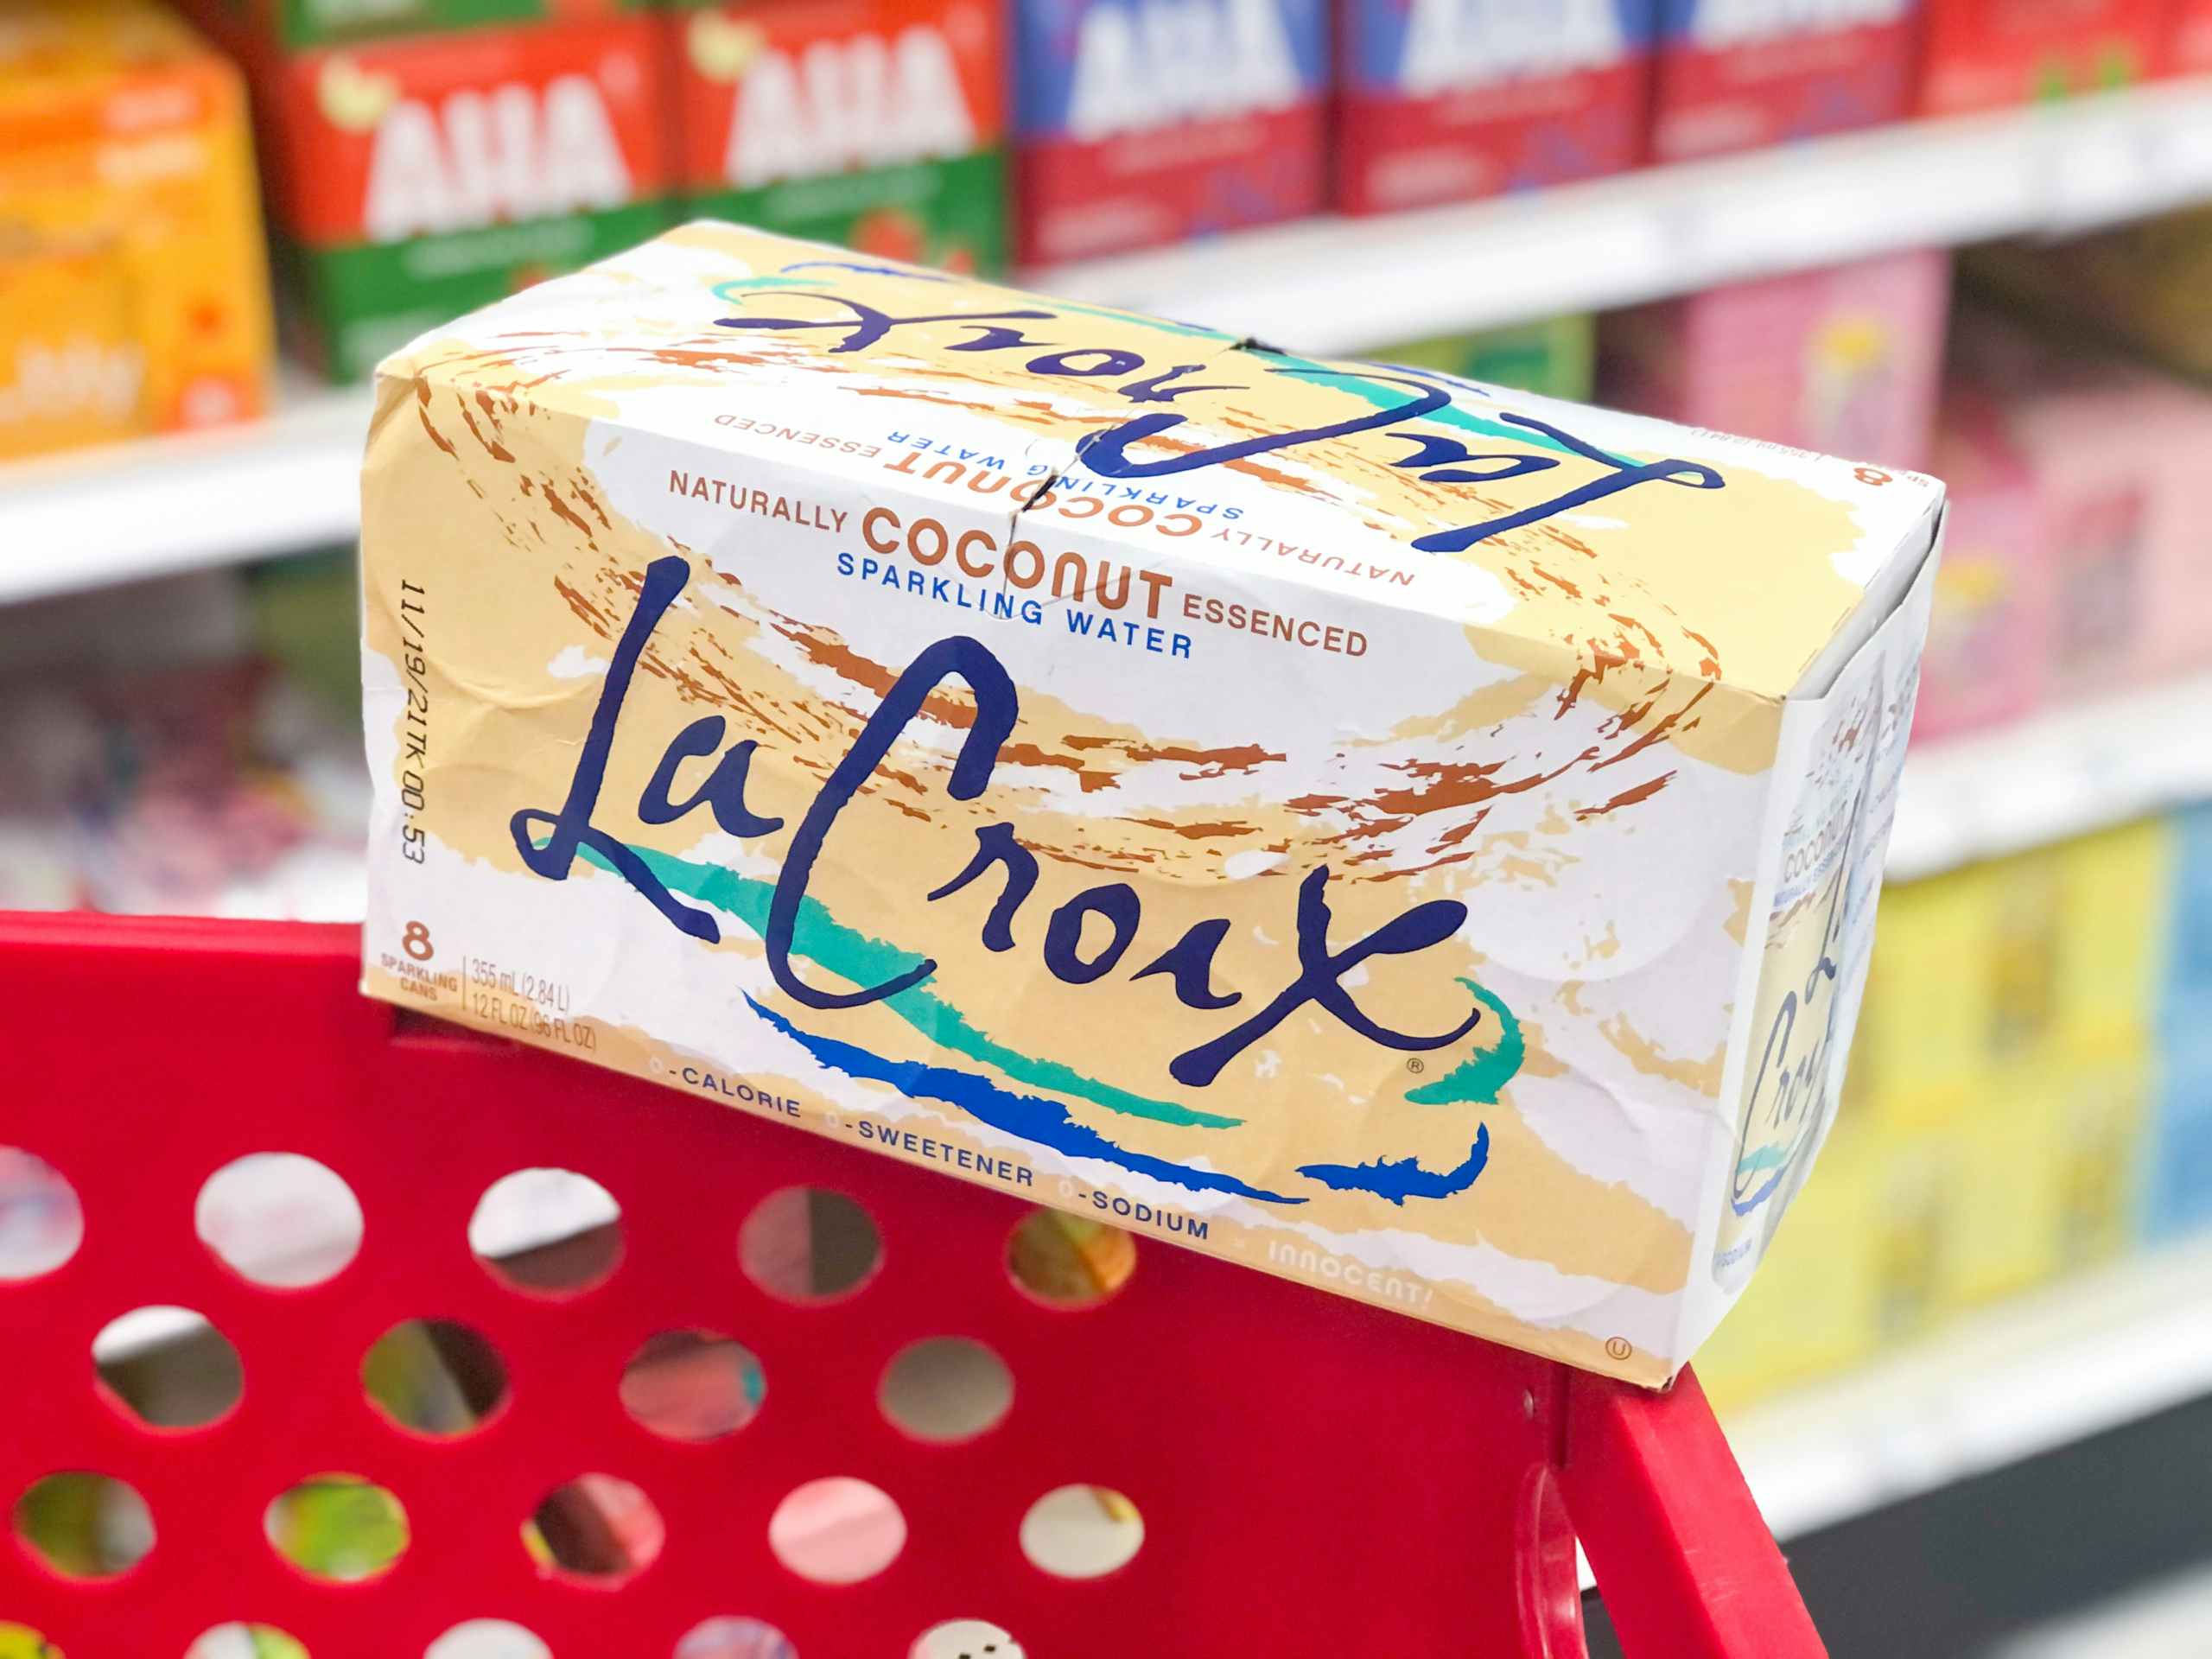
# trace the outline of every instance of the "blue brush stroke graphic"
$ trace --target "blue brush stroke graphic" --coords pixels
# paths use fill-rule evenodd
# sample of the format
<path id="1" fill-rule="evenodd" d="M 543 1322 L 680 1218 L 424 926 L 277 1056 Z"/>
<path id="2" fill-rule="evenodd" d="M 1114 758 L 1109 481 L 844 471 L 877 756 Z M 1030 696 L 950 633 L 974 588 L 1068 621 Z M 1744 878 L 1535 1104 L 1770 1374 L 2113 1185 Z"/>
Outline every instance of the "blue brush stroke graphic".
<path id="1" fill-rule="evenodd" d="M 857 1078 L 887 1083 L 907 1096 L 944 1102 L 992 1127 L 1069 1156 L 1103 1160 L 1158 1180 L 1190 1190 L 1220 1192 L 1272 1203 L 1294 1205 L 1307 1201 L 1252 1186 L 1228 1175 L 1192 1168 L 1121 1147 L 1072 1118 L 1058 1102 L 1005 1090 L 984 1077 L 950 1068 L 885 1059 L 855 1046 L 802 1031 L 747 995 L 746 1001 L 764 1021 L 796 1041 L 823 1066 Z M 1486 1157 L 1486 1138 L 1478 1147 Z"/>
<path id="2" fill-rule="evenodd" d="M 1451 1171 L 1438 1173 L 1422 1168 L 1416 1159 L 1382 1160 L 1354 1166 L 1320 1164 L 1300 1166 L 1298 1173 L 1335 1190 L 1366 1192 L 1380 1196 L 1402 1207 L 1408 1198 L 1438 1199 L 1465 1192 L 1484 1172 L 1489 1155 L 1490 1139 L 1486 1125 L 1481 1125 L 1467 1160 Z"/>

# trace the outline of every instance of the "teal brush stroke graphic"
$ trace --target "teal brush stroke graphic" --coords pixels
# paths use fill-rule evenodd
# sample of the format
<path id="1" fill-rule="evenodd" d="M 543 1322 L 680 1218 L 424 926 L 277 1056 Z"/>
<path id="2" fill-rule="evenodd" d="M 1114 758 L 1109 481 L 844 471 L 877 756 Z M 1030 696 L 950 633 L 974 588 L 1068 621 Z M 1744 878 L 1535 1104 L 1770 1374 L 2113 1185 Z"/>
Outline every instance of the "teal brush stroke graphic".
<path id="1" fill-rule="evenodd" d="M 1791 1148 L 1764 1146 L 1741 1158 L 1738 1166 L 1739 1174 L 1785 1167 L 1791 1160 Z"/>
<path id="2" fill-rule="evenodd" d="M 1260 1189 L 1227 1173 L 1192 1167 L 1119 1146 L 1086 1125 L 1075 1122 L 1060 1102 L 1001 1089 L 988 1078 L 952 1068 L 886 1059 L 855 1046 L 805 1032 L 749 996 L 747 1002 L 764 1021 L 798 1043 L 822 1065 L 855 1077 L 889 1084 L 908 1097 L 941 1100 L 986 1124 L 1071 1157 L 1104 1160 L 1155 1179 L 1195 1192 L 1218 1192 L 1270 1203 L 1297 1205 L 1308 1200 Z"/>
<path id="3" fill-rule="evenodd" d="M 1223 1128 L 1238 1126 L 1243 1120 L 1205 1112 L 1131 1093 L 1082 1075 L 1061 1063 L 1033 1057 L 1004 1046 L 975 1027 L 960 1011 L 919 985 L 887 997 L 882 1004 L 934 1045 L 992 1065 L 1016 1081 L 1080 1098 L 1114 1112 L 1180 1127 Z M 861 985 L 880 982 L 917 967 L 924 958 L 842 925 L 817 899 L 804 899 L 791 951 Z M 631 849 L 668 888 L 728 912 L 758 934 L 764 934 L 774 884 L 718 866 L 701 864 L 634 845 Z M 612 868 L 587 845 L 579 849 L 582 857 L 601 868 Z"/>
<path id="4" fill-rule="evenodd" d="M 1522 447 L 1552 450 L 1572 457 L 1576 452 L 1537 431 L 1484 418 L 1464 409 L 1455 401 L 1451 406 L 1421 418 L 1429 424 L 1453 427 L 1489 437 L 1503 439 Z M 1324 364 L 1287 354 L 1281 359 L 1287 372 L 1296 374 L 1306 370 L 1327 378 L 1327 383 L 1381 408 L 1404 401 L 1404 387 L 1344 376 Z M 1403 371 L 1415 378 L 1457 385 L 1457 378 L 1420 368 Z M 1633 463 L 1608 455 L 1613 465 L 1626 468 Z M 1375 371 L 1378 375 L 1389 371 L 1379 365 Z"/>
<path id="5" fill-rule="evenodd" d="M 1435 1082 L 1408 1091 L 1404 1099 L 1414 1104 L 1497 1103 L 1500 1090 L 1522 1069 L 1527 1047 L 1519 1022 L 1500 998 L 1474 981 L 1462 977 L 1459 982 L 1497 1018 L 1501 1037 L 1493 1047 L 1473 1056 Z"/>
<path id="6" fill-rule="evenodd" d="M 1439 1199 L 1468 1190 L 1487 1166 L 1491 1141 L 1486 1125 L 1479 1125 L 1468 1157 L 1452 1170 L 1439 1173 L 1422 1168 L 1416 1158 L 1383 1159 L 1357 1165 L 1319 1164 L 1299 1166 L 1299 1173 L 1336 1190 L 1367 1192 L 1402 1207 L 1408 1198 Z M 1459 982 L 1497 1019 L 1501 1033 L 1496 1046 L 1467 1059 L 1436 1082 L 1408 1092 L 1405 1098 L 1414 1104 L 1496 1103 L 1501 1089 L 1518 1072 L 1525 1057 L 1526 1042 L 1518 1021 L 1498 997 L 1475 982 L 1463 977 Z"/>

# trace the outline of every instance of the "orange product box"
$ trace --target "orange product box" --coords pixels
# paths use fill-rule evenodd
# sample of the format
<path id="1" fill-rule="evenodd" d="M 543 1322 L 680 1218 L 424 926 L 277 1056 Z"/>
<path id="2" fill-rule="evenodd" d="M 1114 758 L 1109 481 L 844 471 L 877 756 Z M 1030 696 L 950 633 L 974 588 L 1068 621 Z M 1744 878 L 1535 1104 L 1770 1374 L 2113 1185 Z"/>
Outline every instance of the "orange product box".
<path id="1" fill-rule="evenodd" d="M 235 70 L 167 12 L 142 0 L 16 0 L 0 32 L 0 456 L 17 455 L 99 440 L 219 423 L 260 413 L 272 351 L 266 271 L 245 101 Z"/>
<path id="2" fill-rule="evenodd" d="M 1923 114 L 1945 115 L 1996 108 L 2134 83 L 2152 71 L 2166 38 L 2170 0 L 1931 0 L 1924 24 L 1921 104 Z"/>

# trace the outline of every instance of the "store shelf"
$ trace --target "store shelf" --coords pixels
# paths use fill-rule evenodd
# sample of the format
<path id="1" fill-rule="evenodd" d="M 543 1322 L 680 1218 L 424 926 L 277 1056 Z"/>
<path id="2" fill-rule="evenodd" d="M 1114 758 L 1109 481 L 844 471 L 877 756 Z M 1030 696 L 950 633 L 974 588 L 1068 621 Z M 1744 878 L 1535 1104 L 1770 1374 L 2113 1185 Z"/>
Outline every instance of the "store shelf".
<path id="1" fill-rule="evenodd" d="M 1846 1379 L 1806 1390 L 1730 1421 L 1728 1433 L 1753 1493 L 1775 1534 L 1786 1539 L 1846 1521 L 1991 1469 L 2005 1466 L 2212 1393 L 2212 1240 L 2183 1249 L 2146 1255 L 2006 1304 Z"/>
<path id="2" fill-rule="evenodd" d="M 87 450 L 0 468 L 0 604 L 340 543 L 359 534 L 359 468 L 372 405 L 366 391 L 287 386 L 274 416 L 251 425 Z"/>
<path id="3" fill-rule="evenodd" d="M 2212 198 L 2212 84 L 2197 79 L 1993 116 L 1920 123 L 1449 208 L 1362 220 L 1325 218 L 1168 251 L 1057 268 L 1033 274 L 1043 289 L 1231 328 L 1297 350 L 1338 353 L 1503 322 L 1618 306 L 1731 281 L 1917 246 L 1960 244 L 2010 234 L 2070 232 Z"/>
<path id="4" fill-rule="evenodd" d="M 1996 116 L 1903 126 L 1432 212 L 1356 220 L 1328 217 L 1161 251 L 1051 269 L 1025 277 L 1046 290 L 1229 326 L 1302 351 L 1350 352 L 1486 325 L 1610 306 L 1904 247 L 2085 228 L 2212 198 L 2212 83 L 2190 80 Z M 366 391 L 292 389 L 274 418 L 233 432 L 162 440 L 0 469 L 0 602 L 341 541 L 357 531 L 355 478 L 369 405 Z"/>
<path id="5" fill-rule="evenodd" d="M 1905 769 L 1887 865 L 1891 880 L 1907 880 L 2116 824 L 2212 794 L 2212 675 L 2150 690 L 2101 698 L 2034 715 L 1993 731 L 1914 749 Z"/>

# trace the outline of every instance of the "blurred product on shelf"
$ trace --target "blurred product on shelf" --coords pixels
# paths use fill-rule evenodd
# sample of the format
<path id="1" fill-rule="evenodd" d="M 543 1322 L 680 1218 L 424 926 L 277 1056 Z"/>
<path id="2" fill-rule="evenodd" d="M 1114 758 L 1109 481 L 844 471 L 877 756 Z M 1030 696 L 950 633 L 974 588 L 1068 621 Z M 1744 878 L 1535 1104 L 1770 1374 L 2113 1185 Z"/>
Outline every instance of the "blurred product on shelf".
<path id="1" fill-rule="evenodd" d="M 865 255 L 989 272 L 1004 264 L 1006 178 L 1002 10 L 986 0 L 745 0 L 677 19 L 677 100 L 683 131 L 679 169 L 691 211 L 809 238 L 841 244 Z"/>
<path id="2" fill-rule="evenodd" d="M 2097 336 L 2185 373 L 2212 379 L 2212 209 L 2197 208 L 2061 243 L 2004 243 L 1971 251 L 1961 263 L 1961 284 L 2056 328 Z"/>
<path id="3" fill-rule="evenodd" d="M 234 69 L 167 12 L 139 0 L 12 0 L 0 22 L 0 459 L 116 438 L 219 424 L 258 414 L 264 406 L 271 353 L 269 302 L 245 99 Z"/>
<path id="4" fill-rule="evenodd" d="M 2198 671 L 2212 652 L 2212 568 L 2202 556 L 2201 475 L 2212 447 L 2212 395 L 2126 363 L 2043 340 L 1971 306 L 1953 322 L 1952 356 L 1955 380 L 2001 411 L 2005 436 L 2028 467 L 2051 571 L 2053 626 L 2045 652 L 2050 693 L 2056 697 L 2149 683 Z"/>
<path id="5" fill-rule="evenodd" d="M 288 49 L 269 34 L 240 43 L 252 86 L 289 311 L 311 359 L 334 378 L 356 379 L 385 354 L 424 330 L 539 280 L 648 238 L 669 223 L 672 138 L 666 44 L 657 19 L 638 15 L 572 24 L 530 24 L 381 40 L 341 49 Z"/>
<path id="6" fill-rule="evenodd" d="M 1048 264 L 1130 250 L 1314 213 L 1323 205 L 1329 30 L 1324 0 L 1015 0 L 1014 105 L 1016 117 L 1015 256 L 1024 264 Z"/>
<path id="7" fill-rule="evenodd" d="M 12 784 L 0 810 L 0 908 L 92 907 L 133 912 L 353 916 L 362 903 L 359 838 L 366 810 L 365 777 L 345 702 L 329 703 L 256 646 L 257 635 L 280 632 L 302 662 L 312 650 L 291 627 L 263 621 L 256 591 L 264 581 L 311 581 L 286 570 L 266 579 L 229 569 L 0 610 L 0 658 L 9 667 L 0 688 L 0 771 Z M 339 556 L 327 590 L 349 623 L 354 605 L 350 558 Z"/>
<path id="8" fill-rule="evenodd" d="M 2169 1019 L 2164 1067 L 2156 1008 L 2177 997 L 2187 950 L 2206 951 L 2208 913 L 2191 914 L 2190 883 L 2212 887 L 2212 870 L 2192 869 L 2211 849 L 2201 809 L 2174 820 L 2149 820 L 1891 889 L 1884 898 L 1873 965 L 1833 1141 L 1777 1237 L 1750 1298 L 1760 1303 L 1749 1318 L 1733 1314 L 1699 1356 L 1707 1389 L 1728 1406 L 1847 1365 L 1953 1313 L 2030 1288 L 2073 1268 L 2119 1256 L 2139 1240 L 2212 1224 L 2212 1072 L 2180 1052 L 2179 1023 Z"/>
<path id="9" fill-rule="evenodd" d="M 2051 566 L 2028 463 L 2005 435 L 2000 413 L 1991 402 L 1966 390 L 1948 392 L 1941 407 L 1930 469 L 1948 486 L 1950 506 L 1917 696 L 1912 738 L 1921 742 L 1996 725 L 2026 713 L 2043 700 L 2048 642 L 2053 631 Z"/>
<path id="10" fill-rule="evenodd" d="M 1920 0 L 1662 0 L 1652 143 L 1655 161 L 1679 161 L 1872 125 L 1901 118 L 1910 106 Z"/>
<path id="11" fill-rule="evenodd" d="M 1348 213 L 1366 213 L 1424 207 L 1620 171 L 1643 160 L 1655 0 L 1568 0 L 1541 5 L 1521 0 L 1339 0 L 1337 24 L 1339 73 L 1334 141 L 1336 204 Z"/>
<path id="12" fill-rule="evenodd" d="M 2168 76 L 2212 73 L 2212 0 L 2174 0 L 2172 14 L 2168 22 L 2165 51 L 2158 64 L 2158 72 Z"/>
<path id="13" fill-rule="evenodd" d="M 1596 319 L 1588 314 L 1382 347 L 1369 355 L 1381 362 L 1433 369 L 1472 380 L 1573 402 L 1590 402 L 1594 386 Z"/>
<path id="14" fill-rule="evenodd" d="M 595 20 L 658 9 L 662 0 L 176 0 L 180 6 L 219 39 L 269 38 L 288 46 L 335 45 L 399 35 L 523 23 Z"/>
<path id="15" fill-rule="evenodd" d="M 1743 434 L 1790 446 L 1915 471 L 1928 466 L 1942 368 L 1950 264 L 1948 251 L 1917 250 L 1824 270 L 1727 286 L 1609 315 L 1601 329 L 1601 394 L 1606 402 L 1681 423 Z"/>
<path id="16" fill-rule="evenodd" d="M 1920 113 L 1940 116 L 1971 112 L 2128 85 L 2143 79 L 2164 51 L 2171 0 L 1929 0 L 1922 47 Z"/>
<path id="17" fill-rule="evenodd" d="M 2146 1158 L 2147 1225 L 2151 1236 L 2160 1240 L 2212 1227 L 2212 804 L 2200 804 L 2177 817 L 2176 841 L 2176 901 L 2165 994 L 2159 1013 L 2165 1063 L 2159 1087 L 2158 1127 Z"/>

